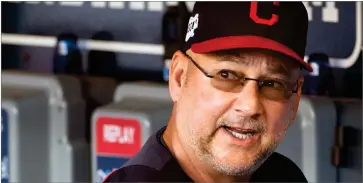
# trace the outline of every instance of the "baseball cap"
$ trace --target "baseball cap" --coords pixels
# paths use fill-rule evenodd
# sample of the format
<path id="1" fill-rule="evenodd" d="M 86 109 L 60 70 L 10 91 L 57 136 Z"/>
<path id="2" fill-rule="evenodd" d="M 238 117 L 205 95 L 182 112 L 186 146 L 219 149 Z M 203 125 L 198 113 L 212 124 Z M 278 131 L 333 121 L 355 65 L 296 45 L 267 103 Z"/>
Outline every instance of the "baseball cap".
<path id="1" fill-rule="evenodd" d="M 305 52 L 306 43 L 308 28 L 308 17 L 306 9 L 302 2 L 201 2 L 199 1 L 195 3 L 190 19 L 189 18 L 188 27 L 183 48 L 185 50 L 190 49 L 196 53 L 205 53 L 231 49 L 244 48 L 253 48 L 266 49 L 286 55 L 299 62 L 304 69 L 312 72 L 311 66 L 303 60 Z"/>

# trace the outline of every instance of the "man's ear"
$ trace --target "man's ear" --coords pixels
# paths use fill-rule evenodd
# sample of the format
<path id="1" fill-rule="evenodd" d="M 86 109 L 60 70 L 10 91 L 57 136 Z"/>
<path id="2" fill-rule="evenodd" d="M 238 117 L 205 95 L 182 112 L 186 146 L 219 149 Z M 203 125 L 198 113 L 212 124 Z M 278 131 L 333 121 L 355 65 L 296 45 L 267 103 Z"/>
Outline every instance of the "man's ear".
<path id="1" fill-rule="evenodd" d="M 171 97 L 174 102 L 178 101 L 180 98 L 180 93 L 182 88 L 185 84 L 186 78 L 187 64 L 185 55 L 180 51 L 176 51 L 173 56 L 170 66 L 169 71 L 169 89 Z"/>
<path id="2" fill-rule="evenodd" d="M 293 112 L 292 121 L 295 121 L 296 120 L 297 110 L 298 112 L 299 103 L 301 98 L 302 92 L 303 82 L 304 84 L 303 76 L 301 76 L 303 75 L 299 76 L 298 83 L 298 88 L 296 96 L 294 101 L 294 105 Z"/>

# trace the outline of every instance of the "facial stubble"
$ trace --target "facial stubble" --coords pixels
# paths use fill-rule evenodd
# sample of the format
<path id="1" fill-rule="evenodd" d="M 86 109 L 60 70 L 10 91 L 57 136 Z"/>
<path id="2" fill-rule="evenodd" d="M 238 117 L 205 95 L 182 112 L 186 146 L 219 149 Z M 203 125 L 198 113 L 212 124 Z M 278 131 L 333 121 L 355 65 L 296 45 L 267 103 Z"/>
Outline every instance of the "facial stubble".
<path id="1" fill-rule="evenodd" d="M 221 161 L 214 157 L 213 152 L 212 141 L 215 137 L 218 130 L 224 130 L 222 125 L 227 125 L 233 123 L 232 121 L 222 120 L 218 128 L 207 137 L 206 138 L 198 137 L 198 133 L 194 130 L 190 130 L 190 143 L 193 150 L 197 155 L 199 160 L 208 167 L 212 167 L 213 169 L 221 174 L 224 174 L 230 176 L 245 176 L 253 174 L 264 162 L 273 152 L 276 149 L 280 142 L 278 139 L 285 134 L 290 120 L 286 120 L 285 124 L 284 129 L 281 133 L 276 134 L 274 138 L 265 146 L 258 150 L 258 152 L 253 156 L 254 160 L 245 163 L 241 165 L 233 165 L 225 163 Z M 251 119 L 247 122 L 256 129 L 258 129 L 261 135 L 266 135 L 267 130 L 263 122 Z M 287 118 L 290 119 L 290 117 Z"/>

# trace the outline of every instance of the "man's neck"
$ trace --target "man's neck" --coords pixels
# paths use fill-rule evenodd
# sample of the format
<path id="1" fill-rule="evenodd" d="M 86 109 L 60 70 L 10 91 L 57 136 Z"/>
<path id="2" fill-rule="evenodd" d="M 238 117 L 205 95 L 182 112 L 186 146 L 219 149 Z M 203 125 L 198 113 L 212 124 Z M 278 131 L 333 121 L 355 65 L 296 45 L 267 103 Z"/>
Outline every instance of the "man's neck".
<path id="1" fill-rule="evenodd" d="M 246 178 L 223 175 L 217 172 L 210 167 L 205 167 L 199 159 L 200 158 L 196 157 L 194 152 L 191 152 L 191 148 L 183 148 L 180 143 L 179 136 L 174 128 L 173 122 L 169 122 L 167 127 L 162 136 L 163 139 L 172 155 L 175 157 L 179 164 L 187 175 L 195 182 L 237 182 L 235 181 L 242 182 L 248 182 L 249 177 Z"/>

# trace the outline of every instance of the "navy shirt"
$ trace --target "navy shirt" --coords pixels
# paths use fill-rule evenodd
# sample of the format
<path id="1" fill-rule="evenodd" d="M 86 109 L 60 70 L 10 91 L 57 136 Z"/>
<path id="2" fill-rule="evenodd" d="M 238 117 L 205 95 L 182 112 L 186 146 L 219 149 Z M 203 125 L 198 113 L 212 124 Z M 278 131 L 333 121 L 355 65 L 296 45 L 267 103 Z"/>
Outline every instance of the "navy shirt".
<path id="1" fill-rule="evenodd" d="M 167 148 L 162 139 L 162 134 L 165 130 L 165 126 L 149 138 L 138 154 L 122 166 L 122 167 L 111 173 L 105 178 L 104 182 L 178 182 L 194 182 L 183 170 Z M 307 181 L 301 170 L 288 158 L 276 152 L 269 157 L 251 177 L 251 182 L 307 182 Z"/>

